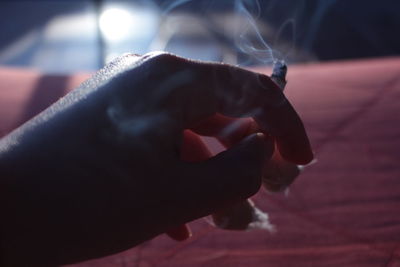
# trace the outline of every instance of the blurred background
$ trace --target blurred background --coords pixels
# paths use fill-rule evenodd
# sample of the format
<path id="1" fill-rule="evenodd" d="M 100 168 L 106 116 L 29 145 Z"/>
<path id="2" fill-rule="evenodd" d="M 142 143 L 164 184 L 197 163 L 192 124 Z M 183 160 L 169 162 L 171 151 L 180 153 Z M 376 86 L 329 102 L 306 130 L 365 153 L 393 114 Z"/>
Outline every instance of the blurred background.
<path id="1" fill-rule="evenodd" d="M 166 50 L 190 58 L 224 62 L 246 66 L 270 64 L 275 58 L 282 58 L 291 63 L 389 56 L 400 54 L 400 38 L 398 32 L 400 28 L 400 0 L 351 0 L 265 0 L 261 1 L 249 0 L 121 0 L 82 0 L 78 1 L 66 0 L 2 1 L 0 3 L 0 65 L 35 68 L 46 73 L 73 73 L 83 71 L 94 71 L 116 56 L 128 52 L 142 54 L 152 50 Z"/>

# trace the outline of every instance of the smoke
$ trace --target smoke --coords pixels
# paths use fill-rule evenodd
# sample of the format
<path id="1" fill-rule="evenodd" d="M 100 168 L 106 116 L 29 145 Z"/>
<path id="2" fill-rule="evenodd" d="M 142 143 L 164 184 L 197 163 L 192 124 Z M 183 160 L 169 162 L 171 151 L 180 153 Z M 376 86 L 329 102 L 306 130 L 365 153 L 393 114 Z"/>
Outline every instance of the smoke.
<path id="1" fill-rule="evenodd" d="M 233 51 L 248 56 L 246 61 L 237 56 L 236 65 L 262 64 L 267 65 L 279 60 L 287 60 L 291 52 L 296 52 L 296 45 L 297 35 L 296 26 L 300 16 L 306 7 L 303 1 L 292 2 L 283 9 L 280 1 L 265 1 L 262 6 L 258 0 L 234 0 L 229 3 L 231 8 L 223 12 L 233 14 L 225 24 L 233 24 L 234 32 L 224 32 L 224 28 L 212 27 L 218 25 L 218 21 L 213 19 L 212 11 L 218 15 L 224 14 L 218 6 L 216 1 L 210 1 L 208 5 L 200 4 L 190 0 L 175 0 L 171 1 L 165 1 L 159 6 L 154 1 L 150 4 L 146 2 L 147 6 L 151 5 L 158 9 L 158 13 L 165 17 L 169 16 L 176 12 L 180 12 L 181 8 L 185 8 L 185 12 L 203 13 L 208 15 L 202 18 L 203 21 L 209 19 L 212 23 L 206 24 L 206 29 L 213 28 L 215 41 L 230 42 Z M 151 110 L 156 107 L 174 88 L 194 78 L 191 73 L 176 73 L 168 80 L 160 82 L 153 86 L 154 90 L 151 96 L 139 96 L 146 104 L 146 113 L 135 112 L 139 114 L 145 114 L 138 117 L 132 116 L 132 112 L 128 117 L 121 113 L 123 109 L 117 103 L 110 109 L 108 114 L 121 133 L 127 133 L 135 135 L 140 135 L 147 132 L 151 124 L 160 124 L 163 120 L 170 123 L 172 119 Z M 310 46 L 317 31 L 319 23 L 326 12 L 335 2 L 335 0 L 318 1 L 318 7 L 311 19 L 312 28 L 307 32 L 305 46 Z M 277 27 L 268 24 L 268 15 L 276 12 L 276 16 L 282 17 L 283 22 Z M 230 34 L 232 38 L 219 38 L 222 31 L 226 36 Z M 233 131 L 236 125 L 230 125 L 225 132 Z M 195 11 L 190 11 L 193 4 Z M 222 6 L 226 8 L 227 1 Z M 287 46 L 282 45 L 286 40 Z M 207 6 L 204 10 L 200 9 Z M 174 31 L 179 31 L 179 28 Z"/>
<path id="2" fill-rule="evenodd" d="M 130 144 L 134 147 L 150 153 L 165 146 L 168 142 L 176 140 L 179 136 L 182 123 L 176 118 L 177 114 L 182 114 L 182 106 L 176 103 L 180 103 L 181 94 L 177 89 L 185 86 L 190 83 L 195 79 L 195 74 L 191 71 L 187 70 L 183 70 L 172 74 L 161 80 L 148 80 L 145 78 L 136 85 L 137 88 L 131 91 L 130 99 L 120 99 L 118 96 L 111 100 L 110 105 L 107 110 L 107 116 L 113 130 L 110 138 L 116 138 L 115 142 L 122 144 Z M 123 60 L 133 56 L 124 56 L 114 60 L 110 65 L 116 65 Z M 133 99 L 140 100 L 133 104 L 128 100 Z"/>
<path id="3" fill-rule="evenodd" d="M 296 23 L 294 18 L 288 18 L 279 28 L 274 39 L 273 46 L 275 47 L 279 47 L 280 49 L 274 51 L 278 54 L 277 55 L 276 57 L 282 60 L 283 59 L 287 59 L 290 55 L 290 53 L 294 51 L 295 46 L 296 32 Z M 290 36 L 287 42 L 282 42 L 283 36 L 286 36 L 288 31 Z"/>
<path id="4" fill-rule="evenodd" d="M 282 2 L 276 1 L 268 1 L 262 6 L 258 0 L 233 0 L 230 4 L 231 9 L 224 12 L 233 14 L 227 24 L 233 23 L 234 32 L 224 32 L 224 28 L 212 27 L 219 22 L 213 19 L 212 11 L 221 16 L 221 9 L 215 11 L 218 7 L 215 1 L 210 1 L 214 5 L 209 5 L 206 10 L 197 9 L 199 4 L 191 0 L 176 0 L 172 1 L 165 1 L 160 6 L 153 2 L 153 7 L 158 9 L 158 13 L 165 17 L 170 16 L 184 7 L 186 12 L 190 12 L 191 5 L 195 5 L 195 15 L 200 11 L 208 15 L 200 19 L 213 22 L 205 25 L 207 29 L 213 28 L 214 40 L 218 42 L 229 42 L 233 51 L 248 56 L 247 60 L 243 60 L 238 57 L 236 61 L 238 65 L 260 64 L 267 65 L 279 60 L 287 60 L 291 53 L 296 51 L 296 45 L 297 35 L 296 26 L 300 16 L 306 7 L 303 1 L 298 1 L 283 9 L 279 6 Z M 127 115 L 119 102 L 110 108 L 108 115 L 122 136 L 147 136 L 151 129 L 152 125 L 167 125 L 172 123 L 172 118 L 167 114 L 158 112 L 156 107 L 160 106 L 160 102 L 167 98 L 173 89 L 195 78 L 191 73 L 176 73 L 168 79 L 152 86 L 154 89 L 152 95 L 137 95 L 146 105 L 138 108 L 138 112 L 130 110 Z M 312 28 L 307 32 L 305 45 L 310 46 L 317 31 L 319 23 L 326 12 L 336 2 L 334 0 L 319 1 L 318 7 L 311 19 Z M 276 16 L 280 16 L 283 21 L 278 28 L 268 24 L 268 14 L 277 13 Z M 233 131 L 237 125 L 233 124 L 222 132 L 226 134 Z M 221 32 L 227 35 L 232 34 L 231 38 L 219 38 Z M 251 116 L 258 110 L 253 110 Z M 281 45 L 286 42 L 288 46 Z M 179 28 L 174 31 L 180 32 Z"/>
<path id="5" fill-rule="evenodd" d="M 172 1 L 165 1 L 160 8 L 161 12 L 162 15 L 165 16 L 169 13 L 174 9 L 187 3 L 193 1 L 191 0 L 174 0 Z"/>
<path id="6" fill-rule="evenodd" d="M 158 129 L 168 129 L 174 122 L 172 118 L 165 112 L 157 111 L 139 114 L 132 114 L 120 105 L 116 103 L 108 108 L 107 114 L 114 127 L 114 132 L 110 137 L 113 143 L 122 144 L 131 146 L 138 150 L 146 152 L 150 154 L 156 154 L 154 146 L 156 146 L 159 142 L 165 138 L 164 133 L 159 131 Z"/>
<path id="7" fill-rule="evenodd" d="M 269 64 L 277 60 L 294 61 L 306 61 L 315 60 L 313 53 L 313 46 L 321 28 L 322 22 L 329 10 L 336 4 L 337 0 L 322 0 L 308 1 L 304 0 L 294 1 L 278 1 L 274 0 L 268 1 L 264 1 L 262 6 L 258 0 L 235 0 L 235 6 L 234 11 L 238 18 L 238 22 L 236 26 L 238 31 L 235 36 L 235 43 L 239 51 L 250 56 L 252 60 L 246 62 L 252 65 L 257 64 Z"/>
<path id="8" fill-rule="evenodd" d="M 257 25 L 256 20 L 260 15 L 260 3 L 256 0 L 247 1 L 245 0 L 235 0 L 235 10 L 238 17 L 236 24 L 237 31 L 235 43 L 238 48 L 241 52 L 246 54 L 264 64 L 272 63 L 275 59 L 273 50 L 263 38 Z"/>
<path id="9" fill-rule="evenodd" d="M 152 50 L 162 50 L 177 54 L 184 57 L 209 61 L 222 61 L 226 63 L 243 66 L 254 65 L 268 65 L 274 61 L 283 59 L 287 62 L 313 60 L 311 53 L 316 36 L 320 33 L 321 21 L 336 1 L 332 0 L 321 1 L 317 0 L 282 1 L 272 0 L 261 1 L 255 0 L 202 0 L 198 1 L 188 0 L 171 0 L 163 1 L 157 0 L 149 1 L 139 0 L 129 5 L 123 5 L 113 2 L 103 8 L 104 13 L 100 18 L 105 18 L 108 9 L 119 9 L 127 13 L 131 13 L 130 23 L 124 23 L 121 16 L 114 12 L 116 16 L 108 20 L 109 27 L 102 27 L 106 50 L 108 54 L 105 58 L 110 59 L 121 53 L 128 52 L 143 54 Z M 117 43 L 112 37 L 118 32 L 128 33 Z M 112 29 L 105 32 L 108 28 Z"/>

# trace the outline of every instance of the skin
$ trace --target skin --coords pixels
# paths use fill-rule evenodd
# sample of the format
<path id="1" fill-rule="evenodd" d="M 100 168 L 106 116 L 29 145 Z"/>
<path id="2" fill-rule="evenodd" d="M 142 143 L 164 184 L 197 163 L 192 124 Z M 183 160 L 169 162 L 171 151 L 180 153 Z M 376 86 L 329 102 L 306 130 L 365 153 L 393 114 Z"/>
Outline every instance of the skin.
<path id="1" fill-rule="evenodd" d="M 279 89 L 267 76 L 224 64 L 192 61 L 166 53 L 151 53 L 143 56 L 126 55 L 111 63 L 78 88 L 54 104 L 42 113 L 7 136 L 0 141 L 0 208 L 3 217 L 0 223 L 1 261 L 6 266 L 50 266 L 76 262 L 120 252 L 166 232 L 177 240 L 187 238 L 186 223 L 242 201 L 257 192 L 260 186 L 263 167 L 273 153 L 274 141 L 284 159 L 299 164 L 307 164 L 313 157 L 308 139 L 300 118 Z M 204 145 L 196 134 L 218 136 L 230 149 L 211 158 L 205 157 Z M 262 132 L 269 134 L 248 134 L 254 122 Z M 233 118 L 252 116 L 254 120 Z"/>

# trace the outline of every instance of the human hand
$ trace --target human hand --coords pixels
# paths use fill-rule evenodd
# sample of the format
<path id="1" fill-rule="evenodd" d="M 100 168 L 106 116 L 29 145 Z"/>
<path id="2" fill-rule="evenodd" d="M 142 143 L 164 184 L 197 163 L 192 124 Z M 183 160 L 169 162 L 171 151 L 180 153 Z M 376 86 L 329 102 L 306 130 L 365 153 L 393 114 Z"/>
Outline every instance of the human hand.
<path id="1" fill-rule="evenodd" d="M 302 122 L 283 94 L 267 76 L 224 64 L 197 62 L 162 53 L 152 53 L 142 56 L 126 55 L 111 63 L 78 88 L 32 120 L 0 141 L 1 202 L 6 204 L 3 209 L 4 218 L 1 224 L 1 237 L 5 245 L 2 249 L 5 259 L 46 264 L 63 264 L 103 256 L 127 249 L 187 222 L 207 215 L 231 204 L 245 199 L 257 192 L 260 186 L 263 165 L 272 154 L 274 145 L 271 138 L 261 134 L 247 135 L 250 121 L 245 119 L 236 120 L 227 117 L 253 117 L 259 128 L 273 137 L 283 158 L 295 163 L 304 164 L 310 162 L 313 156 Z M 216 135 L 227 144 L 241 142 L 221 154 L 201 162 L 188 162 L 191 154 L 201 153 L 202 143 L 190 132 L 183 133 L 186 128 L 203 135 Z M 181 145 L 185 139 L 185 145 L 194 147 L 185 157 L 181 156 Z M 226 128 L 226 122 L 232 120 L 237 121 L 236 127 Z"/>

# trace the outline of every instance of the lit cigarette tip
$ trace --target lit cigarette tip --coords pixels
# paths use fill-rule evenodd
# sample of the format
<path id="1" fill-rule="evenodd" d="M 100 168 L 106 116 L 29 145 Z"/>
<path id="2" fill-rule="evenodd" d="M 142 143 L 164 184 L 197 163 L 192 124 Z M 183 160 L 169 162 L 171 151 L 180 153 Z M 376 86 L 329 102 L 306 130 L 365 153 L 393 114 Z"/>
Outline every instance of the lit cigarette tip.
<path id="1" fill-rule="evenodd" d="M 281 89 L 283 91 L 286 85 L 286 82 L 287 66 L 284 60 L 275 60 L 273 64 L 273 68 L 271 78 Z"/>

